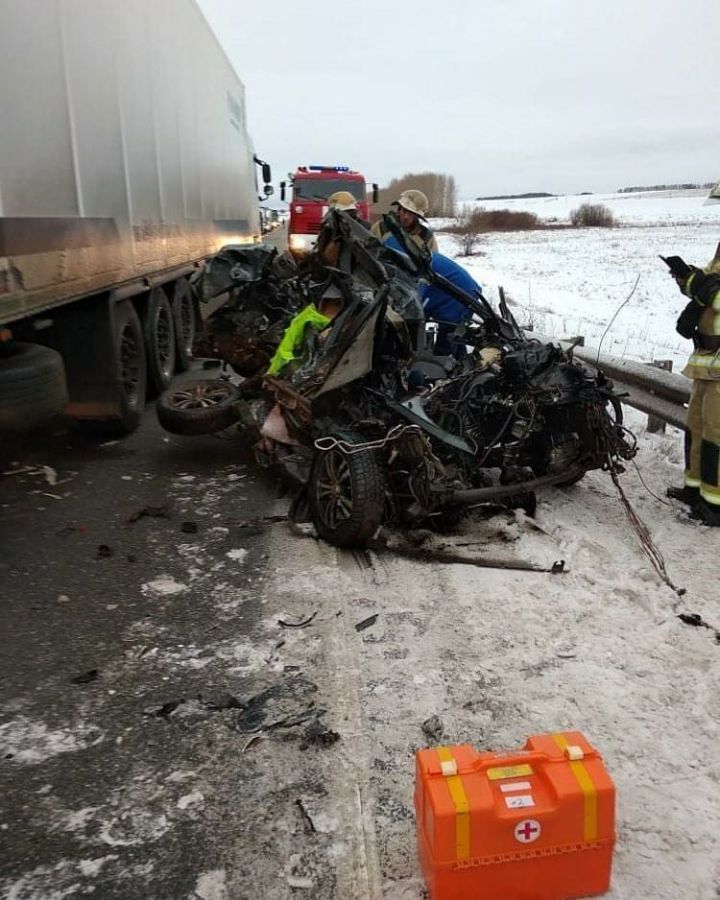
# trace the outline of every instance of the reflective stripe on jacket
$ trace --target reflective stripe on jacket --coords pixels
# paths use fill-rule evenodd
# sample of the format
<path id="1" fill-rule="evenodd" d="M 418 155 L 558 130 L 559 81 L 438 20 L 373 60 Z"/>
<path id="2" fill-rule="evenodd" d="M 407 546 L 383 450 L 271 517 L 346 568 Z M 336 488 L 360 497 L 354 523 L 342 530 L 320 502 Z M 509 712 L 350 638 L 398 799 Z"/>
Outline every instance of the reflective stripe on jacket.
<path id="1" fill-rule="evenodd" d="M 437 241 L 434 234 L 431 229 L 419 222 L 417 228 L 410 232 L 404 229 L 404 234 L 420 247 L 424 247 L 433 252 L 437 252 L 438 248 Z M 385 243 L 394 238 L 389 229 L 387 229 L 381 219 L 371 227 L 371 233 Z"/>
<path id="2" fill-rule="evenodd" d="M 705 350 L 697 347 L 691 355 L 682 373 L 688 377 L 697 380 L 720 380 L 720 350 Z M 698 323 L 698 330 L 702 336 L 720 339 L 720 281 L 717 290 L 711 298 L 709 304 L 704 308 Z M 702 271 L 706 274 L 720 276 L 720 259 L 717 254 L 712 262 Z M 693 273 L 684 285 L 683 292 L 697 302 L 699 302 L 693 291 L 696 273 Z"/>

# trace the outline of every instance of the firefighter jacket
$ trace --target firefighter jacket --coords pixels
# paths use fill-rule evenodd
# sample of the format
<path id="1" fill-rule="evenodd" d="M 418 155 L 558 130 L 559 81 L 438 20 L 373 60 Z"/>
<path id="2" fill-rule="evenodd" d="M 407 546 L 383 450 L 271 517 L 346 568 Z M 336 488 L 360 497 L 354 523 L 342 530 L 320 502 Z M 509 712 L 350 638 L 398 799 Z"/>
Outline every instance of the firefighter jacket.
<path id="1" fill-rule="evenodd" d="M 420 247 L 425 248 L 433 252 L 437 252 L 438 248 L 437 241 L 432 230 L 418 221 L 416 227 L 411 231 L 404 230 L 406 235 Z M 381 219 L 371 227 L 371 233 L 378 238 L 384 243 L 393 238 L 392 233 Z"/>
<path id="2" fill-rule="evenodd" d="M 720 245 L 715 257 L 708 267 L 703 270 L 696 270 L 687 279 L 682 287 L 683 293 L 699 306 L 697 325 L 693 338 L 696 347 L 682 373 L 695 380 L 720 380 Z"/>

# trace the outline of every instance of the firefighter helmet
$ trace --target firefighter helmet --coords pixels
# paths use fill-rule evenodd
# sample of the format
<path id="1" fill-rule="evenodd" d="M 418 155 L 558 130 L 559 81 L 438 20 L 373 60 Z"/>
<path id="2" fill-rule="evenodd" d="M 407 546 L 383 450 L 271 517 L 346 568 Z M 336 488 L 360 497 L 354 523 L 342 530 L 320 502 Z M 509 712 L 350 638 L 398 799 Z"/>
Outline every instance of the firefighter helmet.
<path id="1" fill-rule="evenodd" d="M 409 189 L 402 192 L 402 193 L 397 201 L 398 205 L 410 212 L 422 218 L 426 217 L 429 207 L 429 202 L 427 197 L 422 191 L 415 189 Z"/>
<path id="2" fill-rule="evenodd" d="M 347 191 L 337 191 L 328 197 L 328 207 L 331 209 L 337 209 L 343 211 L 357 210 L 357 204 L 355 199 L 351 193 Z"/>

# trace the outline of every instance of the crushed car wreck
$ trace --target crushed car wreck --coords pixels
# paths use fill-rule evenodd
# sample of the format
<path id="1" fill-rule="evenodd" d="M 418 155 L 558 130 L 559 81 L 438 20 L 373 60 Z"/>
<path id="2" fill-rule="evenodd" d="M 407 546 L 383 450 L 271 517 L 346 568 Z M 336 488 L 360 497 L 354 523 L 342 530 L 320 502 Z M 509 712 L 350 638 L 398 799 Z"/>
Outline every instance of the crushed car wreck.
<path id="1" fill-rule="evenodd" d="M 460 519 L 466 509 L 483 504 L 521 506 L 533 513 L 535 491 L 544 486 L 573 484 L 591 469 L 622 471 L 622 462 L 635 455 L 634 437 L 623 427 L 620 400 L 601 372 L 595 377 L 561 348 L 529 338 L 518 326 L 502 295 L 497 312 L 479 291 L 467 292 L 436 272 L 432 258 L 395 231 L 399 251 L 383 245 L 361 225 L 339 210 L 328 212 L 315 254 L 298 270 L 266 246 L 226 248 L 198 279 L 195 288 L 201 302 L 229 290 L 231 300 L 210 318 L 197 355 L 220 358 L 245 379 L 238 385 L 227 379 L 183 383 L 162 395 L 157 414 L 165 429 L 186 434 L 220 430 L 235 421 L 258 440 L 257 448 L 277 461 L 290 458 L 305 465 L 304 498 L 319 536 L 340 547 L 365 545 L 383 523 L 447 525 Z M 455 353 L 440 356 L 434 348 L 438 328 L 426 320 L 421 297 L 429 286 L 445 292 L 469 312 L 452 330 Z M 312 302 L 319 313 L 314 326 L 301 329 L 282 364 L 270 363 L 292 319 Z"/>

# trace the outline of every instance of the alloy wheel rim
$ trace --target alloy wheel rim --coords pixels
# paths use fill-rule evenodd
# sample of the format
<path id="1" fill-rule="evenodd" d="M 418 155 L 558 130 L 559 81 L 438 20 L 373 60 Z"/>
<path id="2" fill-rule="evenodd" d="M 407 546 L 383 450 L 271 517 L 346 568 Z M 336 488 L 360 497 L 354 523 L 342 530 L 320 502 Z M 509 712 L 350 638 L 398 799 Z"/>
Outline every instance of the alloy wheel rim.
<path id="1" fill-rule="evenodd" d="M 230 385 L 226 386 L 214 384 L 205 386 L 200 384 L 177 389 L 172 393 L 171 402 L 173 408 L 181 410 L 194 410 L 209 409 L 220 405 L 231 397 L 233 389 Z"/>
<path id="2" fill-rule="evenodd" d="M 334 530 L 339 524 L 350 519 L 353 512 L 353 502 L 352 479 L 347 457 L 335 449 L 323 454 L 316 486 L 316 498 L 319 515 L 326 527 Z"/>

